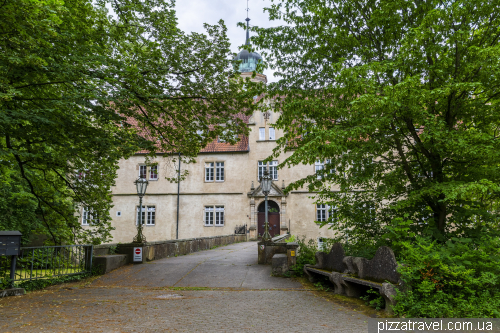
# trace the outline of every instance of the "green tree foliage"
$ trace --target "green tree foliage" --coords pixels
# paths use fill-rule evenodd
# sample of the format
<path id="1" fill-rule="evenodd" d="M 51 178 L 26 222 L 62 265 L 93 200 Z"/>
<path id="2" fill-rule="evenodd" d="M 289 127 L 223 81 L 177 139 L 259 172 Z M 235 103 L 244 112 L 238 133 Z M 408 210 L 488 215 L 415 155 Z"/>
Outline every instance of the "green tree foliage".
<path id="1" fill-rule="evenodd" d="M 500 314 L 500 267 L 498 263 L 500 259 L 499 245 L 499 238 L 485 235 L 479 244 L 468 238 L 453 238 L 443 244 L 420 238 L 412 244 L 404 241 L 401 251 L 401 255 L 404 259 L 404 264 L 400 268 L 400 273 L 410 287 L 406 292 L 397 294 L 397 303 L 395 311 L 398 315 L 406 317 L 449 318 L 498 318 Z"/>
<path id="2" fill-rule="evenodd" d="M 385 242 L 389 239 L 412 239 L 416 235 L 429 235 L 442 241 L 454 237 L 479 237 L 482 233 L 497 231 L 497 208 L 500 178 L 500 111 L 498 102 L 500 82 L 500 1 L 466 0 L 439 1 L 375 0 L 276 0 L 267 10 L 271 19 L 283 19 L 288 25 L 266 28 L 253 28 L 259 35 L 252 40 L 257 47 L 270 50 L 263 55 L 280 80 L 269 86 L 269 93 L 277 98 L 282 114 L 276 126 L 287 130 L 274 154 L 286 151 L 294 151 L 281 165 L 313 164 L 317 160 L 328 161 L 319 179 L 315 174 L 289 185 L 288 190 L 305 186 L 314 191 L 319 191 L 318 200 L 336 208 L 336 219 L 325 222 L 336 222 L 331 227 L 348 236 L 350 241 L 365 245 Z M 331 184 L 340 184 L 340 191 L 331 191 Z"/>
<path id="3" fill-rule="evenodd" d="M 0 211 L 0 228 L 39 232 L 49 235 L 53 243 L 74 242 L 99 243 L 110 239 L 110 189 L 116 176 L 117 162 L 140 150 L 153 154 L 158 151 L 180 153 L 191 158 L 210 140 L 218 135 L 227 136 L 227 141 L 234 142 L 233 133 L 244 133 L 247 128 L 235 114 L 253 111 L 252 86 L 248 81 L 246 90 L 241 89 L 242 81 L 227 79 L 232 75 L 231 54 L 224 24 L 206 25 L 207 34 L 185 34 L 177 28 L 173 0 L 149 0 L 145 1 L 119 0 L 110 2 L 82 0 L 7 0 L 0 3 L 0 165 L 2 172 Z M 78 222 L 77 212 L 82 205 L 92 209 L 92 228 L 84 230 Z M 109 15 L 107 8 L 112 8 L 115 15 Z"/>
<path id="4" fill-rule="evenodd" d="M 344 243 L 347 254 L 370 256 L 379 245 L 389 245 L 395 250 L 403 280 L 411 287 L 399 294 L 396 314 L 407 317 L 498 317 L 500 294 L 498 287 L 498 207 L 500 152 L 499 132 L 500 20 L 500 1 L 464 0 L 439 1 L 373 0 L 277 0 L 268 10 L 271 19 L 283 19 L 288 25 L 269 28 L 255 28 L 259 35 L 253 43 L 270 51 L 264 55 L 281 80 L 268 88 L 283 112 L 276 125 L 288 131 L 275 152 L 294 151 L 281 165 L 313 164 L 316 160 L 325 161 L 325 170 L 289 185 L 288 190 L 304 186 L 318 192 L 317 201 L 332 206 L 329 222 Z M 332 184 L 340 184 L 340 191 L 332 191 Z"/>

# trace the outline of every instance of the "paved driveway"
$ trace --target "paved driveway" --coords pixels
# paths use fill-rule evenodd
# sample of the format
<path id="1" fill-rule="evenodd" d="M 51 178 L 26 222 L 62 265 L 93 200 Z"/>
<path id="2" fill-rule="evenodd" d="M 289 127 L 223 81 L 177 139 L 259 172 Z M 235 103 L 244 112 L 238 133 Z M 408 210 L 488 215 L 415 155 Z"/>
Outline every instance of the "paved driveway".
<path id="1" fill-rule="evenodd" d="M 367 316 L 316 296 L 294 280 L 270 276 L 271 267 L 257 264 L 257 243 L 245 242 L 183 256 L 163 259 L 140 265 L 128 265 L 99 278 L 85 288 L 52 288 L 45 291 L 31 293 L 25 296 L 0 299 L 0 332 L 162 332 L 166 331 L 191 332 L 367 332 Z"/>

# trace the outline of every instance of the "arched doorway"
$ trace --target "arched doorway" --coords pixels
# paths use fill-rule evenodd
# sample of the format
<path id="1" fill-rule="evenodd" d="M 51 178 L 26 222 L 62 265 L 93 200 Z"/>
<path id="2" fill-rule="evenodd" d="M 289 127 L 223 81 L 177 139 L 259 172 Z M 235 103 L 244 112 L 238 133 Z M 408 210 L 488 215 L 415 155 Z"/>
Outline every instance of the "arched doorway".
<path id="1" fill-rule="evenodd" d="M 268 200 L 268 214 L 269 228 L 269 232 L 272 237 L 276 236 L 280 234 L 280 209 L 278 204 L 272 200 Z M 258 205 L 258 237 L 260 238 L 264 234 L 265 214 L 265 201 Z"/>

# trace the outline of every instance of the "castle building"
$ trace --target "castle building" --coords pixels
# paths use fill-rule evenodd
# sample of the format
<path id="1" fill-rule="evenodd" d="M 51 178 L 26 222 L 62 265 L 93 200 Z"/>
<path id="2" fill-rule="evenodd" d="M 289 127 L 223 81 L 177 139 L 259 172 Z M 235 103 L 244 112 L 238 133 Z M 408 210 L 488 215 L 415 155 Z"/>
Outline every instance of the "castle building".
<path id="1" fill-rule="evenodd" d="M 278 138 L 283 135 L 282 131 L 273 127 L 279 113 L 257 111 L 243 120 L 249 125 L 249 136 L 240 136 L 240 140 L 234 145 L 216 140 L 208 144 L 195 159 L 196 163 L 181 164 L 181 170 L 188 170 L 188 176 L 178 184 L 169 182 L 165 177 L 172 177 L 173 172 L 171 159 L 166 159 L 160 154 L 147 165 L 145 154 L 138 153 L 128 159 L 120 161 L 116 184 L 112 189 L 114 206 L 111 211 L 113 231 L 113 243 L 130 243 L 137 233 L 136 224 L 139 218 L 139 204 L 134 182 L 138 177 L 146 178 L 149 182 L 146 194 L 143 199 L 142 218 L 144 222 L 143 232 L 148 242 L 225 235 L 233 234 L 238 226 L 247 225 L 248 239 L 256 239 L 264 233 L 265 209 L 264 196 L 261 190 L 259 180 L 267 166 L 273 179 L 273 184 L 268 199 L 270 232 L 272 236 L 287 233 L 320 241 L 333 236 L 333 232 L 326 227 L 320 228 L 315 221 L 325 221 L 335 209 L 314 203 L 313 194 L 305 189 L 292 191 L 286 195 L 283 191 L 286 184 L 310 175 L 323 168 L 323 162 L 318 161 L 313 165 L 300 165 L 279 170 L 276 166 L 292 153 L 285 153 L 265 166 L 263 162 L 272 152 Z M 261 57 L 258 53 L 242 50 L 235 58 L 241 61 L 238 69 L 242 76 L 251 77 Z M 267 77 L 261 72 L 252 79 L 267 83 Z M 82 224 L 87 225 L 88 221 L 84 212 L 81 218 Z M 248 29 L 245 43 L 249 43 Z"/>

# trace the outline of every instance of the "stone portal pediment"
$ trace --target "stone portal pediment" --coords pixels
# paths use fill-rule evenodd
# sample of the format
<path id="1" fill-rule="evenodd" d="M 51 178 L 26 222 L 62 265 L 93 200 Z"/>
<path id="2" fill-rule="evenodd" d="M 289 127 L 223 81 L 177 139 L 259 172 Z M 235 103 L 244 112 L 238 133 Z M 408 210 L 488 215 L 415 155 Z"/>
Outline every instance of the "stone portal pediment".
<path id="1" fill-rule="evenodd" d="M 273 182 L 271 188 L 270 193 L 267 195 L 270 197 L 281 197 L 286 196 L 284 192 Z M 256 189 L 249 192 L 248 193 L 248 197 L 264 197 L 264 195 L 261 188 L 260 184 Z"/>

